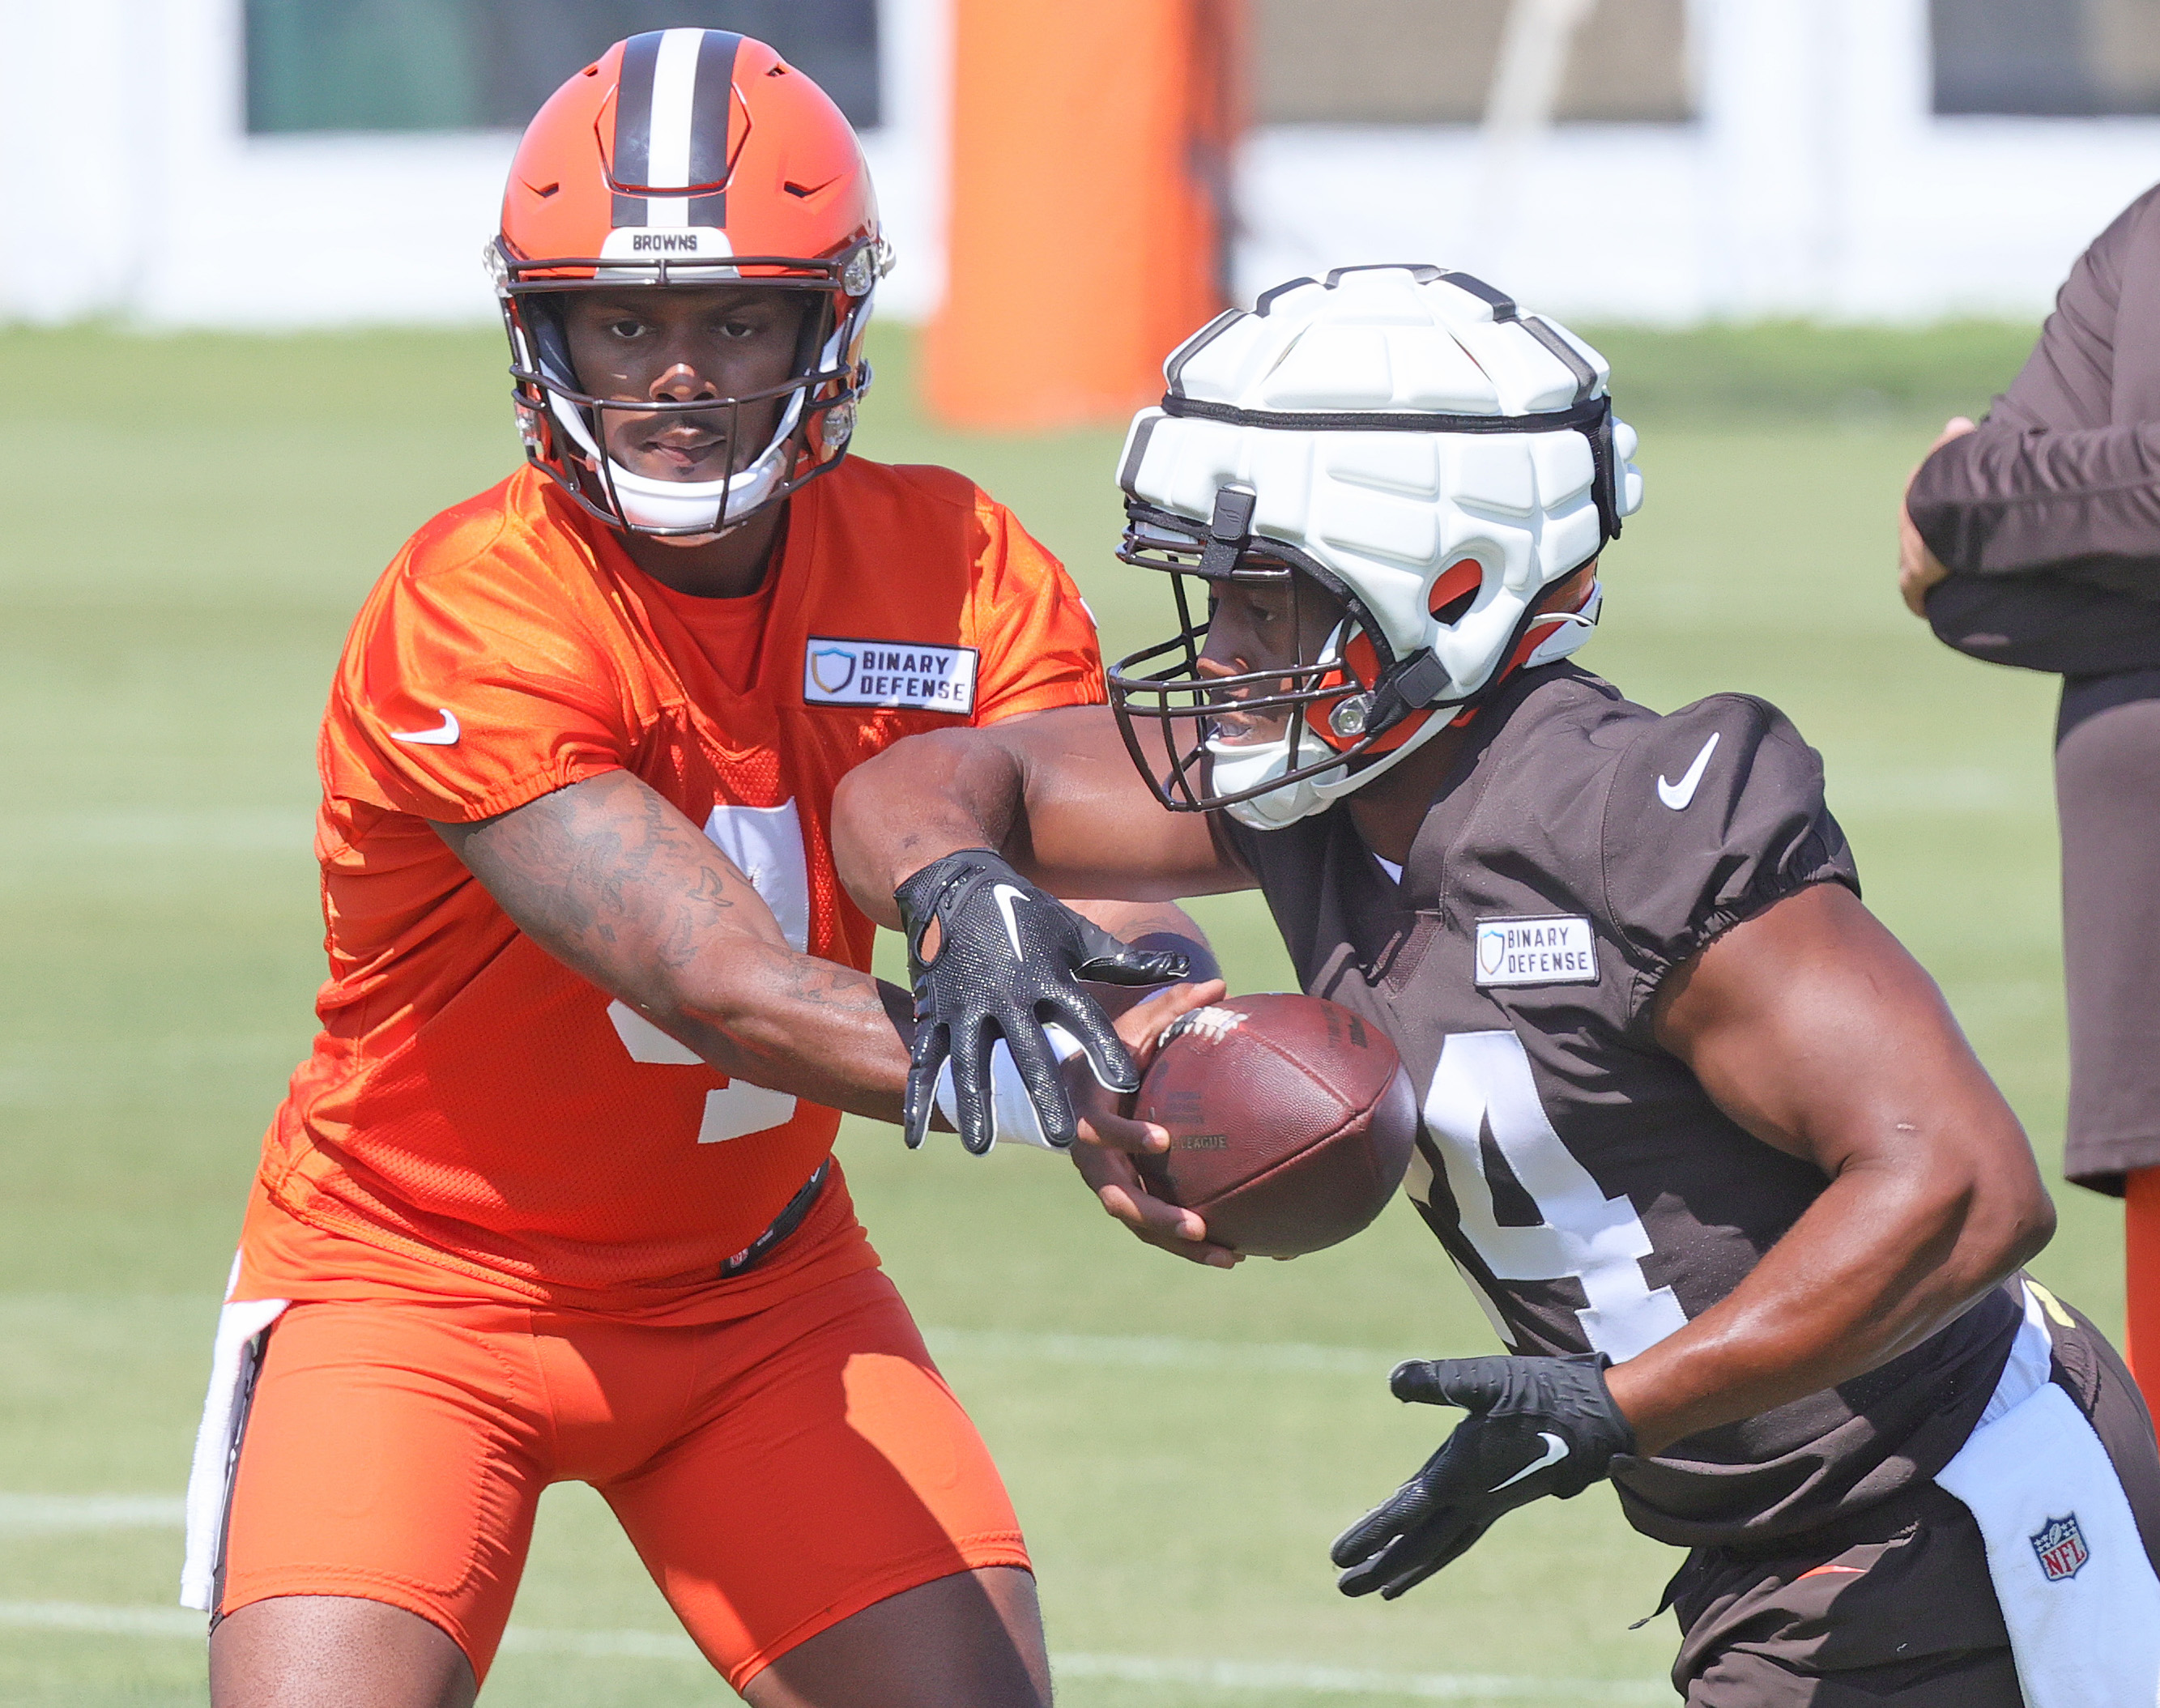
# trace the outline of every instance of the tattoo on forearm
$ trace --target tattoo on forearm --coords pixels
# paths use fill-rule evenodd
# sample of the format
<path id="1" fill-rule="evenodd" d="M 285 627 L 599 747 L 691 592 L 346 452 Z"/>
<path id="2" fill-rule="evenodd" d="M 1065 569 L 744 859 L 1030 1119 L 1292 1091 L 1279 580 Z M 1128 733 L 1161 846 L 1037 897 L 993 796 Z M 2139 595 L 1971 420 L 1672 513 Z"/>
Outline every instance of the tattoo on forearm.
<path id="1" fill-rule="evenodd" d="M 626 782 L 596 791 L 592 785 L 575 786 L 479 827 L 449 833 L 452 845 L 505 908 L 529 932 L 555 947 L 605 967 L 641 943 L 659 965 L 678 969 L 701 953 L 706 938 L 751 886 L 745 876 L 656 792 Z M 620 799 L 623 787 L 636 787 L 634 802 Z"/>
<path id="2" fill-rule="evenodd" d="M 662 797 L 626 773 L 610 773 L 476 825 L 440 824 L 440 834 L 522 929 L 567 963 L 652 1016 L 665 1015 L 714 1066 L 842 1107 L 893 1119 L 911 1024 L 908 996 L 851 968 L 795 952 L 747 876 Z"/>
<path id="3" fill-rule="evenodd" d="M 869 975 L 836 963 L 804 957 L 793 963 L 784 981 L 785 994 L 792 1000 L 805 1005 L 860 1010 L 881 1009 L 884 1005 L 877 981 Z"/>
<path id="4" fill-rule="evenodd" d="M 662 964 L 676 968 L 690 963 L 706 946 L 709 932 L 720 922 L 720 915 L 735 905 L 724 893 L 726 880 L 721 872 L 709 864 L 698 868 L 694 887 L 677 901 L 664 936 L 657 947 L 657 956 Z"/>

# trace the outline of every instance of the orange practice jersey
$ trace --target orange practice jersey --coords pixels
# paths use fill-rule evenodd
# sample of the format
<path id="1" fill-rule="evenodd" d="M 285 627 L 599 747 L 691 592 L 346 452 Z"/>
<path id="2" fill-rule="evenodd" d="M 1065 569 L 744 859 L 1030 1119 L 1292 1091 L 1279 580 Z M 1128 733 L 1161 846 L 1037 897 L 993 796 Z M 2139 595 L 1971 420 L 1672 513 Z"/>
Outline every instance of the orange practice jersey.
<path id="1" fill-rule="evenodd" d="M 794 496 L 782 559 L 762 600 L 700 601 L 671 594 L 634 567 L 614 537 L 529 469 L 436 518 L 412 539 L 375 588 L 348 637 L 322 729 L 318 838 L 331 974 L 317 1002 L 322 1029 L 272 1124 L 244 1238 L 240 1296 L 346 1296 L 374 1290 L 539 1299 L 646 1313 L 730 1316 L 764 1271 L 716 1288 L 716 1270 L 766 1227 L 830 1150 L 837 1113 L 722 1076 L 522 935 L 428 825 L 490 817 L 613 768 L 628 768 L 700 826 L 757 886 L 796 947 L 867 970 L 874 929 L 837 882 L 828 836 L 831 795 L 844 772 L 908 733 L 1101 699 L 1101 663 L 1093 624 L 1064 570 L 1005 510 L 956 474 L 851 459 Z M 795 1246 L 845 1209 L 837 1180 Z"/>

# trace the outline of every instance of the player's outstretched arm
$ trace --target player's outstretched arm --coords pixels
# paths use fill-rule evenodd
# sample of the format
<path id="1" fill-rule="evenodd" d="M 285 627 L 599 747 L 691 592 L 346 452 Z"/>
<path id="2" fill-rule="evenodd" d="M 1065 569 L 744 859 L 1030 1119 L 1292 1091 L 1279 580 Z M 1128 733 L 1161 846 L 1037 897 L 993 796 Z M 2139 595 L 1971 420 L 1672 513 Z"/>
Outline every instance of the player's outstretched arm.
<path id="1" fill-rule="evenodd" d="M 860 906 L 880 924 L 897 929 L 901 921 L 894 893 L 907 878 L 941 857 L 967 848 L 994 849 L 1036 883 L 1062 897 L 1157 901 L 1252 887 L 1253 880 L 1215 837 L 1207 815 L 1170 812 L 1155 800 L 1137 772 L 1109 709 L 1093 705 L 1041 713 L 981 727 L 932 731 L 900 741 L 847 775 L 835 797 L 835 859 L 841 877 Z"/>
<path id="2" fill-rule="evenodd" d="M 624 1001 L 725 1074 L 885 1121 L 899 1122 L 914 1023 L 907 994 L 852 968 L 795 951 L 750 881 L 673 806 L 631 773 L 616 770 L 557 791 L 501 816 L 472 823 L 437 823 L 436 830 L 520 928 L 558 958 Z M 1080 1135 L 1093 1142 L 1140 1148 L 1151 1129 L 1107 1114 Z"/>
<path id="3" fill-rule="evenodd" d="M 794 951 L 766 903 L 742 872 L 671 804 L 630 772 L 616 770 L 557 791 L 492 819 L 434 828 L 519 927 L 548 951 L 686 1044 L 721 1072 L 844 1109 L 896 1122 L 906 1067 L 909 1004 L 905 994 L 854 969 Z"/>
<path id="4" fill-rule="evenodd" d="M 955 1122 L 969 1149 L 984 1150 L 1010 1108 L 1060 1144 L 1075 1131 L 1075 1114 L 1053 1051 L 1083 1051 L 1098 1081 L 1119 1094 L 1138 1089 L 1139 1067 L 1085 985 L 1150 986 L 1190 977 L 1197 965 L 1189 952 L 1129 949 L 1051 893 L 1089 901 L 1156 901 L 1249 882 L 1226 862 L 1205 823 L 1181 823 L 1158 805 L 1136 776 L 1108 710 L 1088 707 L 1009 719 L 984 728 L 932 732 L 901 742 L 849 774 L 834 799 L 835 860 L 843 878 L 868 913 L 906 935 L 917 1026 L 902 1125 L 917 1143 L 941 1076 L 948 1077 Z"/>
<path id="5" fill-rule="evenodd" d="M 1607 1373 L 1607 1384 L 1646 1451 L 1852 1379 L 1933 1335 L 2038 1252 L 2054 1233 L 2054 1214 L 2021 1125 L 1976 1058 L 1931 979 L 1848 889 L 1824 882 L 1789 896 L 1718 938 L 1668 979 L 1654 1010 L 1659 1041 L 1689 1064 L 1717 1106 L 1763 1143 L 1817 1165 L 1830 1184 L 1735 1291 L 1676 1333 Z"/>

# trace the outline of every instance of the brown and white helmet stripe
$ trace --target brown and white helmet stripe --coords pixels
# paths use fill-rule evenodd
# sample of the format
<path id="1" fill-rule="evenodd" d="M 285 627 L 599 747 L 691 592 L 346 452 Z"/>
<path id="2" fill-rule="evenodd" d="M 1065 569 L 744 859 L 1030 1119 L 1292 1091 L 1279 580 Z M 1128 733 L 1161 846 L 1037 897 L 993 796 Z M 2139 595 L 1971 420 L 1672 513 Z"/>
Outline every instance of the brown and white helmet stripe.
<path id="1" fill-rule="evenodd" d="M 734 66 L 743 37 L 726 31 L 682 28 L 641 34 L 626 42 L 615 108 L 610 162 L 613 227 L 726 229 L 725 186 L 730 174 L 731 137 L 744 127 L 730 124 Z"/>

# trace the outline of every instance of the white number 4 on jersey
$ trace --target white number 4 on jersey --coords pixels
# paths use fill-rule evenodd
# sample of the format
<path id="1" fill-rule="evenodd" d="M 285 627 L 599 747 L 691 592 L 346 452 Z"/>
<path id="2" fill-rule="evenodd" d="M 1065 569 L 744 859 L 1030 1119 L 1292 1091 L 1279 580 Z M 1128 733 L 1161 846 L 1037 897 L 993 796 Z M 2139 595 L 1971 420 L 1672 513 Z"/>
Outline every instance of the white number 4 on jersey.
<path id="1" fill-rule="evenodd" d="M 1685 1325 L 1687 1319 L 1669 1287 L 1650 1288 L 1639 1261 L 1653 1253 L 1651 1239 L 1628 1197 L 1607 1198 L 1587 1170 L 1566 1150 L 1541 1106 L 1527 1053 L 1512 1030 L 1454 1034 L 1446 1038 L 1423 1109 L 1425 1124 L 1441 1155 L 1460 1229 L 1498 1280 L 1576 1280 L 1587 1303 L 1576 1314 L 1590 1347 L 1618 1361 L 1637 1355 Z M 1484 1164 L 1481 1134 L 1488 1129 L 1516 1181 L 1534 1202 L 1543 1221 L 1531 1227 L 1501 1226 Z M 1430 1208 L 1433 1172 L 1421 1151 L 1413 1157 L 1407 1191 Z M 1481 1290 L 1480 1299 L 1503 1339 L 1514 1343 L 1498 1314 Z"/>

